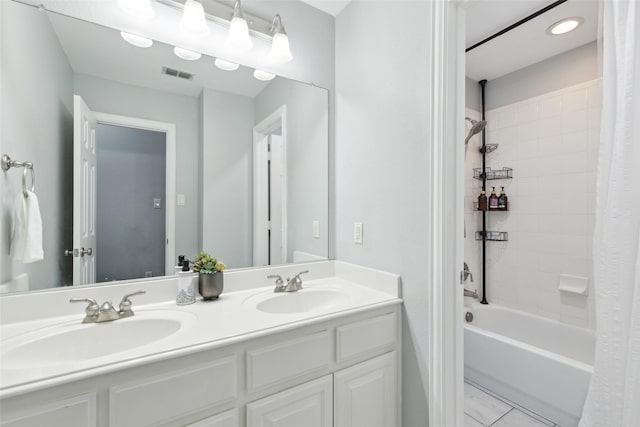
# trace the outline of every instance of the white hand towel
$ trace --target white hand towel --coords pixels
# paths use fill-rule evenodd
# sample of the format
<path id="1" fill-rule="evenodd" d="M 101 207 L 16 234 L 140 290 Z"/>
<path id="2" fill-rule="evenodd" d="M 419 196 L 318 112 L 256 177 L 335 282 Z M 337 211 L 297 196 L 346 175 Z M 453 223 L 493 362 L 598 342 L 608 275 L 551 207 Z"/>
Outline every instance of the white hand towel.
<path id="1" fill-rule="evenodd" d="M 16 207 L 14 221 L 14 225 L 11 248 L 11 253 L 14 259 L 26 263 L 30 263 L 43 260 L 44 256 L 43 251 L 42 223 L 38 200 L 36 194 L 27 190 L 28 197 L 24 197 L 23 193 L 19 194 L 16 200 Z"/>

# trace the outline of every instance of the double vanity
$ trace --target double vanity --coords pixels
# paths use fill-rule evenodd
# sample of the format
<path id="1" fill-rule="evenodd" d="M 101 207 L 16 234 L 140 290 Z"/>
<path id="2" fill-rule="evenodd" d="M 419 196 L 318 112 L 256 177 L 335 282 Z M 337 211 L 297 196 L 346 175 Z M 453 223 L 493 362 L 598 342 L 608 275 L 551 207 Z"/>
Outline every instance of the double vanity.
<path id="1" fill-rule="evenodd" d="M 118 283 L 113 285 L 72 287 L 61 290 L 11 295 L 0 297 L 0 426 L 207 426 L 214 427 L 265 426 L 296 427 L 399 426 L 400 355 L 401 317 L 400 281 L 398 276 L 335 261 L 225 272 L 225 291 L 218 300 L 183 306 L 175 305 L 176 277 Z M 112 321 L 83 323 L 86 314 L 82 305 L 68 303 L 71 298 L 92 298 L 99 304 L 113 300 L 115 308 L 124 295 L 139 291 L 146 291 L 131 298 L 132 306 L 124 305 L 135 313 Z M 269 275 L 292 276 L 302 270 L 309 270 L 298 292 L 274 292 L 275 282 Z"/>

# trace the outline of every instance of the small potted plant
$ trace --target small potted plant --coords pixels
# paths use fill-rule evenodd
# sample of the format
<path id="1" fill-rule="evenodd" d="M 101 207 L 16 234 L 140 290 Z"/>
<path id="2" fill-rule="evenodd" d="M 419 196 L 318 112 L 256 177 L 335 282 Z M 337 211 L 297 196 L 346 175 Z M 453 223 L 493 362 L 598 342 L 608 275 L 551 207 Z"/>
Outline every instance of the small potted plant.
<path id="1" fill-rule="evenodd" d="M 223 290 L 223 272 L 226 267 L 224 263 L 219 261 L 206 252 L 200 252 L 197 256 L 193 264 L 193 271 L 199 273 L 198 289 L 204 300 L 212 300 L 217 299 Z"/>

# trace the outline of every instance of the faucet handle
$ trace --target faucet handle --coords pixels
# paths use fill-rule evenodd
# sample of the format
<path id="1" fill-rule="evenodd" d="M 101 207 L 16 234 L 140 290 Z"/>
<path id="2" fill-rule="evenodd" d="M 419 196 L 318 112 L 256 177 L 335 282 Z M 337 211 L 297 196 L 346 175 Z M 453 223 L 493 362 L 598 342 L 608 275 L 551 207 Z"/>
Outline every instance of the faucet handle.
<path id="1" fill-rule="evenodd" d="M 135 315 L 131 309 L 132 303 L 129 298 L 133 296 L 145 294 L 147 292 L 143 290 L 138 290 L 140 291 L 133 292 L 125 295 L 120 302 L 119 307 L 121 317 L 129 317 Z"/>
<path id="2" fill-rule="evenodd" d="M 283 285 L 284 282 L 281 276 L 279 275 L 268 275 L 267 278 L 270 279 L 276 279 L 276 285 L 278 286 Z"/>
<path id="3" fill-rule="evenodd" d="M 299 278 L 300 275 L 309 273 L 309 270 L 304 270 L 306 271 L 302 271 L 298 273 L 294 276 L 294 279 Z"/>
<path id="4" fill-rule="evenodd" d="M 97 303 L 94 299 L 90 298 L 86 298 L 74 297 L 69 300 L 70 303 L 83 302 L 87 302 L 88 306 L 86 307 L 85 312 L 87 317 L 94 317 L 98 315 L 100 309 Z"/>

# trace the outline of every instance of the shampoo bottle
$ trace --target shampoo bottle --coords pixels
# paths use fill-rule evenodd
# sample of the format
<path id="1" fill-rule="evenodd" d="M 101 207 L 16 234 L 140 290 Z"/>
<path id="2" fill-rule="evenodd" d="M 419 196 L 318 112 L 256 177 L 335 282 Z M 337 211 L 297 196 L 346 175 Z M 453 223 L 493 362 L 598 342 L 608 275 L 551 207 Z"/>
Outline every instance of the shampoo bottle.
<path id="1" fill-rule="evenodd" d="M 498 208 L 498 197 L 495 191 L 495 187 L 492 187 L 492 191 L 490 196 L 489 199 L 489 210 L 497 210 Z"/>
<path id="2" fill-rule="evenodd" d="M 479 211 L 483 211 L 487 210 L 487 197 L 484 188 L 482 188 L 481 191 L 480 195 L 478 197 L 478 209 Z"/>
<path id="3" fill-rule="evenodd" d="M 500 210 L 507 211 L 508 209 L 508 198 L 504 190 L 504 187 L 501 187 L 501 192 L 499 197 L 498 198 L 498 209 Z"/>

